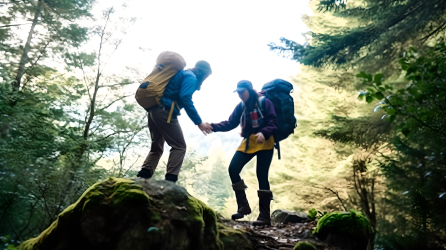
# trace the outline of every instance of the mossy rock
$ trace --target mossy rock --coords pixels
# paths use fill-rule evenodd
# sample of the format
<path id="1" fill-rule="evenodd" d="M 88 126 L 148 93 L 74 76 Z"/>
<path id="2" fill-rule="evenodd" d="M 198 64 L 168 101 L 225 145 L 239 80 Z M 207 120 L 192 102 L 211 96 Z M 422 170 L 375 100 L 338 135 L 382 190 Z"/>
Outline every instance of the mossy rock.
<path id="1" fill-rule="evenodd" d="M 252 250 L 254 249 L 244 230 L 240 229 L 235 229 L 226 226 L 221 223 L 218 223 L 219 235 L 220 240 L 224 243 L 224 249 L 233 250 Z"/>
<path id="2" fill-rule="evenodd" d="M 351 209 L 350 212 L 333 212 L 325 215 L 318 221 L 316 229 L 313 232 L 317 237 L 332 245 L 347 249 L 366 249 L 370 237 L 374 232 L 374 231 L 368 219 L 360 212 Z"/>
<path id="3" fill-rule="evenodd" d="M 176 250 L 185 249 L 222 250 L 224 244 L 220 241 L 215 212 L 202 202 L 190 196 L 184 188 L 167 181 L 135 180 L 116 178 L 109 178 L 90 187 L 77 201 L 62 212 L 54 223 L 36 238 L 30 239 L 19 246 L 19 250 L 35 250 L 56 249 L 71 250 L 84 249 L 88 250 L 105 249 L 125 250 L 154 249 Z"/>
<path id="4" fill-rule="evenodd" d="M 299 242 L 295 245 L 294 250 L 317 250 L 317 248 L 312 244 L 311 243 L 302 241 L 303 242 Z"/>

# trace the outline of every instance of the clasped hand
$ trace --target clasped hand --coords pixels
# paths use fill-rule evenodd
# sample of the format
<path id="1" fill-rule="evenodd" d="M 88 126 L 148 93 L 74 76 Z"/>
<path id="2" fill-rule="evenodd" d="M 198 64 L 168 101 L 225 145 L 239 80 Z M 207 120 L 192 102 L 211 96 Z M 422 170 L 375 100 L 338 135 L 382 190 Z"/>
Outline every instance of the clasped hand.
<path id="1" fill-rule="evenodd" d="M 210 124 L 206 122 L 202 122 L 202 123 L 198 125 L 199 128 L 203 133 L 205 135 L 212 133 L 213 128 Z"/>

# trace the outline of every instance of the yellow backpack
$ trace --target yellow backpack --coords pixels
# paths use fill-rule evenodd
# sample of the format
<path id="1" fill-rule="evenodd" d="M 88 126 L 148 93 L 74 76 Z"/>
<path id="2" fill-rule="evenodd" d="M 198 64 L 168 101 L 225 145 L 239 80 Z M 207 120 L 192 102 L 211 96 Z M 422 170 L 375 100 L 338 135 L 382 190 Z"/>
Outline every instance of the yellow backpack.
<path id="1" fill-rule="evenodd" d="M 152 107 L 159 105 L 165 89 L 170 79 L 179 71 L 185 69 L 186 63 L 182 56 L 177 53 L 168 51 L 163 51 L 158 57 L 156 61 L 156 65 L 150 74 L 145 78 L 143 82 L 139 87 L 135 95 L 136 100 L 140 106 L 147 110 Z M 169 118 L 171 118 L 175 102 L 173 102 Z M 170 122 L 170 119 L 167 120 Z"/>

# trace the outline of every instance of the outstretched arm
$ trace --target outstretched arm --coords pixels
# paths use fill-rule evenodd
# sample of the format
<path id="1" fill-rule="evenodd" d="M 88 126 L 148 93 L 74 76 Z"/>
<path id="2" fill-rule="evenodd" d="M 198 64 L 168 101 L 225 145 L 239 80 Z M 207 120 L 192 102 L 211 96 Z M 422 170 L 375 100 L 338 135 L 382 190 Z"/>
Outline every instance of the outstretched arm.
<path id="1" fill-rule="evenodd" d="M 180 103 L 183 105 L 186 112 L 189 117 L 194 123 L 196 125 L 202 124 L 202 120 L 199 115 L 196 109 L 192 100 L 192 96 L 193 94 L 196 90 L 197 80 L 195 76 L 187 74 L 185 74 L 181 86 L 180 94 L 179 99 Z"/>
<path id="2" fill-rule="evenodd" d="M 237 105 L 233 112 L 227 121 L 223 121 L 219 123 L 212 123 L 211 125 L 213 129 L 213 132 L 226 132 L 231 130 L 237 127 L 240 123 L 240 119 L 242 115 L 243 111 L 241 105 Z"/>

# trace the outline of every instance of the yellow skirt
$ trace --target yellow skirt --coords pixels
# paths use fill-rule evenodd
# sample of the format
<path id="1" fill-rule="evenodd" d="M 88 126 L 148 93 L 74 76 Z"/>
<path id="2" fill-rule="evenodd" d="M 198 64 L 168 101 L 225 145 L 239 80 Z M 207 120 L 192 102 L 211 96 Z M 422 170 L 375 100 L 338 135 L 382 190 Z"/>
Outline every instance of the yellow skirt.
<path id="1" fill-rule="evenodd" d="M 270 136 L 270 138 L 262 143 L 257 143 L 257 136 L 254 135 L 256 134 L 251 134 L 249 138 L 249 146 L 246 152 L 247 154 L 251 154 L 264 150 L 270 150 L 274 148 L 275 141 L 273 136 Z M 246 139 L 244 139 L 239 147 L 236 151 L 245 152 L 246 144 Z"/>

